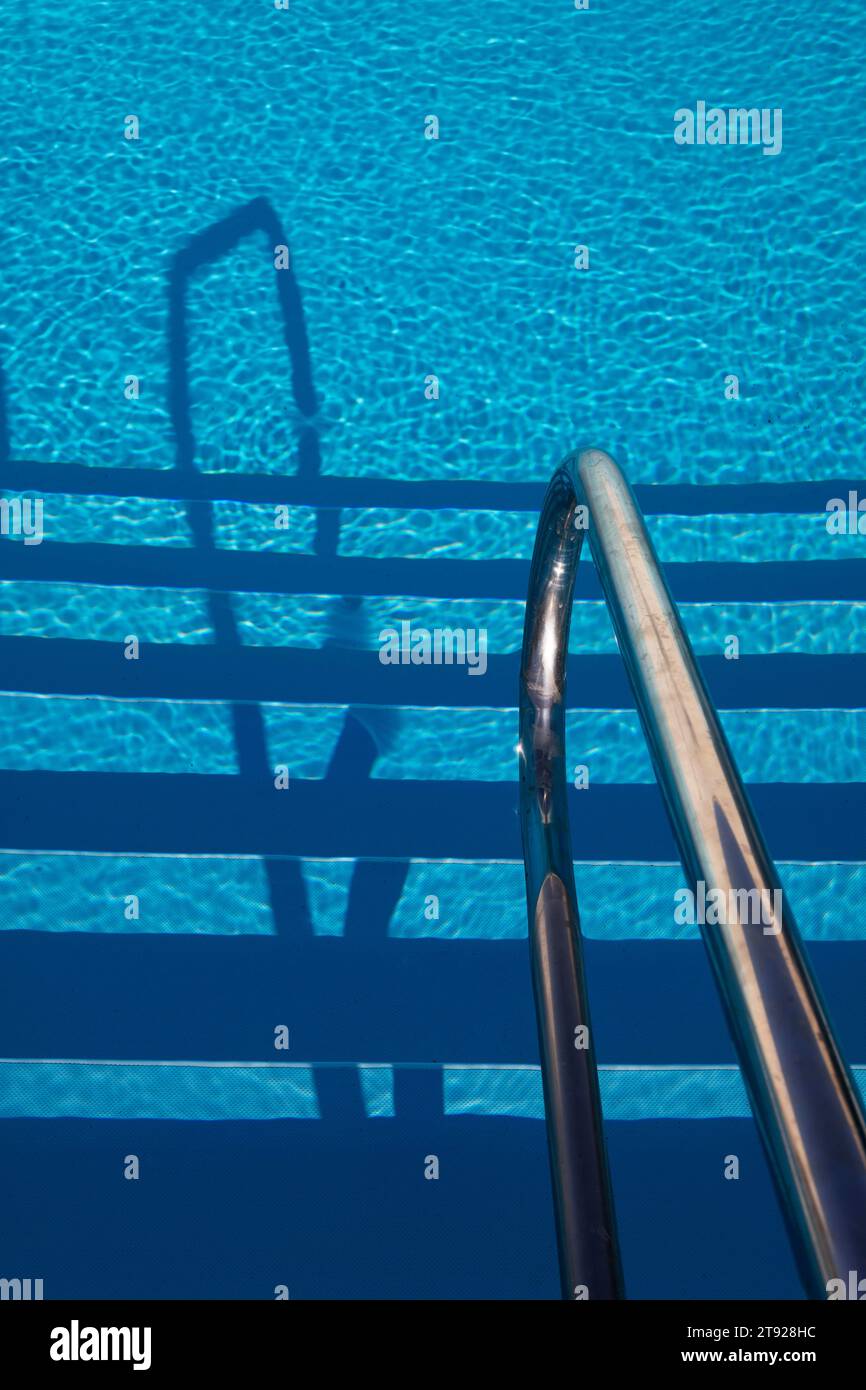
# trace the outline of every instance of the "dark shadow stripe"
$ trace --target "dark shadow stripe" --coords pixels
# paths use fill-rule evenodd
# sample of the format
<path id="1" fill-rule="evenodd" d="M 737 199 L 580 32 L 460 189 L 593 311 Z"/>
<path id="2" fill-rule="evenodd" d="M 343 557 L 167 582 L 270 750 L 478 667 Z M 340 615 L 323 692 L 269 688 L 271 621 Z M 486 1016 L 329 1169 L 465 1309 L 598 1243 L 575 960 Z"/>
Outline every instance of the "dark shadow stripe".
<path id="1" fill-rule="evenodd" d="M 339 558 L 220 550 L 172 549 L 162 547 L 46 542 L 32 547 L 7 539 L 0 541 L 0 576 L 13 579 L 70 581 L 114 585 L 188 587 L 222 591 L 259 591 L 285 593 L 474 598 L 525 598 L 529 562 L 524 560 L 482 561 Z M 675 597 L 681 601 L 826 599 L 831 600 L 866 599 L 866 559 L 831 561 L 798 561 L 755 563 L 666 563 L 664 574 Z M 593 566 L 580 567 L 577 598 L 601 598 L 601 591 Z"/>
<path id="2" fill-rule="evenodd" d="M 319 1067 L 314 1070 L 314 1081 L 321 1120 L 338 1126 L 362 1122 L 366 1115 L 363 1099 L 359 1072 L 356 1066 Z M 284 1011 L 286 1006 L 285 996 L 282 1002 Z"/>
<path id="3" fill-rule="evenodd" d="M 0 1184 L 19 1195 L 4 1213 L 4 1267 L 14 1271 L 44 1270 L 46 1299 L 273 1299 L 275 1283 L 286 1282 L 293 1300 L 556 1299 L 559 1292 L 544 1125 L 535 1121 L 485 1116 L 442 1117 L 441 1111 L 425 1110 L 394 1119 L 358 1120 L 351 1111 L 324 1120 L 228 1123 L 16 1119 L 3 1122 Z M 799 1300 L 802 1295 L 755 1126 L 750 1119 L 614 1122 L 606 1125 L 629 1298 Z M 117 1180 L 117 1155 L 143 1155 L 141 1182 Z M 432 1152 L 442 1159 L 440 1181 L 424 1181 L 423 1158 Z M 723 1155 L 734 1153 L 740 1158 L 740 1180 L 723 1182 Z M 700 1327 L 706 1304 L 694 1303 L 683 1315 Z"/>
<path id="4" fill-rule="evenodd" d="M 3 841 L 8 848 L 135 852 L 254 854 L 342 857 L 521 858 L 516 784 L 362 781 L 293 781 L 290 791 L 277 792 L 270 777 L 257 780 L 221 775 L 46 772 L 0 772 Z M 847 784 L 750 784 L 749 793 L 773 857 L 784 860 L 862 860 L 866 817 L 866 781 Z M 572 799 L 572 840 L 576 859 L 675 862 L 678 857 L 656 785 L 593 786 Z"/>
<path id="5" fill-rule="evenodd" d="M 294 702 L 316 704 L 367 704 L 398 709 L 406 706 L 515 707 L 520 655 L 488 656 L 486 673 L 481 677 L 469 676 L 466 666 L 383 667 L 375 650 L 239 647 L 228 659 L 224 650 L 214 645 L 145 643 L 138 662 L 124 661 L 120 644 L 60 638 L 0 638 L 0 690 L 49 694 L 90 694 L 114 697 Z M 866 653 L 824 656 L 783 653 L 728 660 L 718 655 L 698 658 L 715 703 L 722 709 L 790 708 L 794 709 L 861 708 L 866 698 Z M 635 702 L 619 655 L 572 656 L 568 663 L 568 704 L 571 709 L 633 708 Z"/>
<path id="6" fill-rule="evenodd" d="M 59 492 L 131 496 L 288 503 L 318 507 L 366 507 L 540 511 L 547 484 L 453 479 L 412 480 L 374 476 L 319 476 L 308 460 L 318 447 L 302 435 L 298 475 L 292 476 L 214 472 L 185 475 L 181 482 L 172 469 L 90 467 L 76 463 L 17 460 L 6 464 L 4 485 L 18 491 Z M 717 514 L 823 513 L 830 497 L 846 497 L 849 491 L 865 492 L 863 478 L 791 483 L 704 485 L 638 484 L 633 488 L 642 511 L 648 515 L 672 514 L 690 516 Z"/>
<path id="7" fill-rule="evenodd" d="M 4 1057 L 146 1058 L 152 1060 L 387 1062 L 538 1064 L 527 941 L 454 941 L 336 938 L 127 936 L 44 933 L 15 933 L 4 962 L 4 1008 L 0 1017 L 0 1051 Z M 736 1061 L 703 942 L 588 941 L 584 943 L 594 1031 L 600 1062 L 611 1065 L 732 1064 Z M 811 943 L 808 952 L 846 1055 L 856 1062 L 866 1055 L 866 1012 L 861 1008 L 866 942 Z M 441 1110 L 441 1078 L 408 1078 L 395 1088 L 398 1115 L 413 1089 L 437 1088 Z M 336 1100 L 338 1091 L 360 1106 L 357 1071 L 332 1080 Z M 289 1053 L 274 1053 L 274 1025 L 289 1027 Z"/>

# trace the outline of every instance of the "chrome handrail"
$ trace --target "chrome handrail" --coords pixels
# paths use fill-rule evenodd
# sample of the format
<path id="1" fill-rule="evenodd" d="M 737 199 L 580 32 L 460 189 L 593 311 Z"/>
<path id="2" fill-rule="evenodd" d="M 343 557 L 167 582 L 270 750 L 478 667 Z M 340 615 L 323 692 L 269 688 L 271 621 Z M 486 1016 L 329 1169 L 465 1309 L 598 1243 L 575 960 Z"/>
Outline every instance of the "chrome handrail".
<path id="1" fill-rule="evenodd" d="M 565 755 L 565 676 L 574 581 L 586 529 L 690 890 L 723 891 L 722 917 L 751 918 L 701 928 L 808 1297 L 826 1298 L 828 1280 L 866 1274 L 866 1117 L 834 1036 L 794 921 L 632 492 L 612 458 L 590 449 L 566 460 L 551 480 L 540 519 L 530 574 L 520 679 L 520 798 L 532 962 L 563 1297 L 622 1297 L 622 1280 L 583 967 L 568 815 Z M 739 910 L 761 902 L 765 915 Z"/>

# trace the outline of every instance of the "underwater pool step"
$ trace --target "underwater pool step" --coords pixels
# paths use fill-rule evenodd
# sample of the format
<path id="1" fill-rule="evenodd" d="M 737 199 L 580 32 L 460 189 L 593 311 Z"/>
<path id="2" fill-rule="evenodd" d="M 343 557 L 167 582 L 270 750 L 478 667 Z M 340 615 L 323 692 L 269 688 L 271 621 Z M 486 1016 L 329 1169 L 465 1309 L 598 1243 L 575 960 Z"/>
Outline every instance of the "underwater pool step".
<path id="1" fill-rule="evenodd" d="M 0 1022 L 0 1056 L 236 1060 L 260 1062 L 287 1056 L 275 1050 L 276 1028 L 288 1029 L 288 1056 L 338 1063 L 348 1059 L 458 1063 L 474 1057 L 501 1064 L 537 1062 L 538 1048 L 527 941 L 397 939 L 380 936 L 364 920 L 345 938 L 313 937 L 300 931 L 288 895 L 276 908 L 281 933 L 265 937 L 240 937 L 23 932 L 4 936 L 4 1009 Z M 736 1061 L 702 941 L 592 940 L 583 943 L 598 1058 L 606 1064 L 731 1063 Z M 861 1006 L 866 944 L 862 941 L 809 942 L 809 956 L 846 1054 L 853 1061 L 866 1056 L 866 1014 Z"/>
<path id="2" fill-rule="evenodd" d="M 482 1098 L 475 1083 L 463 1082 L 465 1105 L 472 1094 L 497 1113 L 444 1112 L 444 1091 L 427 1074 L 396 1072 L 396 1116 L 365 1117 L 357 1079 L 347 1076 L 330 1085 L 316 1074 L 322 1119 L 257 1121 L 2 1119 L 0 1182 L 7 1193 L 19 1193 L 26 1182 L 27 1200 L 10 1201 L 4 1223 L 4 1261 L 8 1271 L 39 1271 L 46 1299 L 121 1298 L 274 1299 L 277 1284 L 286 1286 L 292 1300 L 307 1298 L 556 1299 L 558 1286 L 544 1124 L 498 1111 L 518 1100 L 501 1093 Z M 753 1120 L 727 1116 L 716 1119 L 607 1121 L 606 1131 L 616 1193 L 618 1222 L 630 1298 L 730 1297 L 730 1268 L 739 1268 L 737 1295 L 754 1298 L 802 1298 Z M 124 1155 L 139 1157 L 141 1181 L 123 1182 Z M 739 1156 L 739 1181 L 724 1182 L 724 1155 Z M 439 1158 L 439 1181 L 424 1181 L 428 1154 Z M 40 1233 L 34 1234 L 32 1210 L 41 1212 Z"/>
<path id="3" fill-rule="evenodd" d="M 538 509 L 514 510 L 372 506 L 333 508 L 215 499 L 206 506 L 176 498 L 51 493 L 19 495 L 0 488 L 0 501 L 21 511 L 24 535 L 35 526 L 33 544 L 157 547 L 167 552 L 191 548 L 314 556 L 326 551 L 341 559 L 408 561 L 455 560 L 484 563 L 508 560 L 530 561 L 535 539 Z M 647 517 L 648 529 L 661 564 L 715 562 L 751 564 L 766 561 L 834 561 L 863 559 L 863 539 L 855 527 L 829 519 L 823 505 L 812 513 L 655 514 Z"/>
<path id="4" fill-rule="evenodd" d="M 375 650 L 321 649 L 242 646 L 229 651 L 225 647 L 158 643 L 139 648 L 138 660 L 124 660 L 125 643 L 58 637 L 0 637 L 0 689 L 12 693 L 167 700 L 239 701 L 272 704 L 290 700 L 307 705 L 360 705 L 399 709 L 454 706 L 460 709 L 511 706 L 518 685 L 519 655 L 483 651 L 483 675 L 468 679 L 468 665 L 383 665 Z M 771 708 L 781 703 L 786 709 L 861 707 L 866 689 L 866 652 L 821 656 L 785 652 L 758 656 L 743 650 L 735 661 L 724 658 L 717 644 L 715 653 L 698 658 L 714 702 L 726 710 Z M 615 654 L 573 654 L 568 660 L 569 704 L 572 709 L 628 708 L 634 701 L 621 659 Z M 472 660 L 479 661 L 479 648 L 471 647 Z M 126 625 L 125 637 L 134 632 Z"/>
<path id="5" fill-rule="evenodd" d="M 416 629 L 484 629 L 490 654 L 512 654 L 520 651 L 525 609 L 524 599 L 447 599 L 389 594 L 376 597 L 356 597 L 331 594 L 232 592 L 79 582 L 0 579 L 0 638 L 26 640 L 45 639 L 122 644 L 129 633 L 137 635 L 141 644 L 204 647 L 217 645 L 235 661 L 246 647 L 298 652 L 323 650 L 344 660 L 352 653 L 380 651 L 382 630 L 408 619 Z M 820 656 L 866 653 L 866 601 L 801 600 L 797 601 L 682 603 L 679 608 L 692 645 L 698 655 L 719 655 L 730 633 L 738 636 L 743 655 L 798 654 Z M 577 598 L 569 651 L 583 655 L 618 655 L 609 615 L 603 601 Z M 236 641 L 230 648 L 223 636 L 217 644 L 216 620 L 232 622 Z"/>
<path id="6" fill-rule="evenodd" d="M 22 850 L 68 850 L 113 853 L 181 853 L 283 855 L 288 847 L 299 857 L 467 858 L 484 859 L 515 858 L 520 852 L 516 786 L 511 783 L 331 780 L 296 780 L 286 792 L 275 792 L 272 782 L 220 774 L 79 773 L 43 770 L 0 772 L 0 797 L 7 810 L 4 833 L 5 847 Z M 862 861 L 866 806 L 866 783 L 751 784 L 748 790 L 774 859 L 811 861 Z M 601 784 L 579 795 L 571 807 L 575 854 L 588 860 L 674 861 L 677 853 L 656 784 Z M 455 826 L 454 805 L 461 806 L 462 822 Z"/>
<path id="7" fill-rule="evenodd" d="M 517 712 L 514 708 L 276 703 L 44 694 L 0 691 L 0 768 L 7 771 L 63 770 L 138 777 L 149 774 L 242 775 L 290 798 L 293 779 L 345 784 L 375 782 L 515 782 L 517 773 Z M 740 709 L 721 710 L 721 722 L 746 782 L 803 784 L 860 782 L 866 767 L 866 708 Z M 653 783 L 655 779 L 637 712 L 628 708 L 571 708 L 565 719 L 572 778 L 590 797 L 599 784 Z M 465 669 L 459 674 L 468 686 L 473 682 Z"/>
<path id="8" fill-rule="evenodd" d="M 30 546 L 6 539 L 0 541 L 0 565 L 6 578 L 31 581 L 96 582 L 100 584 L 214 589 L 224 591 L 265 591 L 281 594 L 316 592 L 360 596 L 412 593 L 420 597 L 525 599 L 526 560 L 488 559 L 483 562 L 461 559 L 385 559 L 193 549 L 163 549 L 158 546 L 85 543 L 70 544 L 48 541 Z M 664 574 L 677 601 L 783 600 L 866 600 L 866 559 L 845 558 L 753 562 L 668 562 Z M 601 591 L 592 565 L 585 565 L 580 576 L 581 596 L 598 599 Z"/>
<path id="9" fill-rule="evenodd" d="M 315 1062 L 174 1061 L 0 1057 L 0 1119 L 259 1121 L 324 1119 L 318 1091 L 331 1075 Z M 342 1098 L 347 1109 L 355 1103 L 358 1118 L 389 1119 L 402 1114 L 401 1090 L 410 1113 L 418 1104 L 447 1116 L 504 1117 L 544 1121 L 541 1069 L 536 1065 L 468 1063 L 450 1065 L 373 1063 L 331 1063 L 343 1076 Z M 751 1111 L 739 1068 L 735 1065 L 602 1066 L 598 1067 L 605 1122 L 749 1119 Z M 866 1065 L 852 1068 L 858 1088 L 866 1095 Z"/>
<path id="10" fill-rule="evenodd" d="M 547 476 L 536 482 L 464 479 L 451 477 L 424 479 L 394 478 L 373 474 L 362 476 L 280 474 L 191 470 L 181 476 L 175 468 L 109 467 L 58 460 L 48 462 L 18 459 L 4 463 L 3 485 L 19 495 L 29 492 L 40 496 L 60 491 L 85 495 L 174 499 L 179 495 L 189 500 L 287 503 L 313 507 L 401 507 L 408 508 L 540 511 L 548 481 Z M 668 513 L 682 515 L 792 513 L 821 513 L 832 496 L 844 497 L 862 485 L 862 479 L 833 479 L 825 481 L 635 484 L 633 489 L 644 516 Z"/>
<path id="11" fill-rule="evenodd" d="M 388 939 L 451 942 L 524 940 L 527 934 L 523 861 L 509 861 L 260 858 L 255 856 L 120 855 L 2 851 L 0 855 L 0 931 L 160 936 L 270 937 L 284 929 L 271 900 L 280 879 L 293 890 L 291 932 L 298 937 L 361 937 L 373 945 Z M 699 941 L 700 929 L 681 896 L 684 872 L 678 863 L 577 862 L 575 869 L 583 937 L 605 941 Z M 785 894 L 789 896 L 805 941 L 866 941 L 866 917 L 860 910 L 866 891 L 866 863 L 781 863 L 777 864 Z"/>

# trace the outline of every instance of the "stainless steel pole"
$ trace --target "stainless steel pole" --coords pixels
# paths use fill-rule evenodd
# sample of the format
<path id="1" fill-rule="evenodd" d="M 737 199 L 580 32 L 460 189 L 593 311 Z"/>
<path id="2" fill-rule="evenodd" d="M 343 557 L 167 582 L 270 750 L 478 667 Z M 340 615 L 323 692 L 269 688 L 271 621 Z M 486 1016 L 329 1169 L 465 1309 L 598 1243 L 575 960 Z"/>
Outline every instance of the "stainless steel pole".
<path id="1" fill-rule="evenodd" d="M 589 450 L 567 460 L 550 483 L 540 522 L 531 571 L 521 668 L 520 717 L 521 808 L 531 944 L 564 1295 L 583 1284 L 591 1297 L 616 1297 L 621 1288 L 591 1032 L 588 1047 L 578 1051 L 570 1040 L 588 1022 L 567 810 L 564 727 L 566 657 L 575 573 L 585 528 L 691 890 L 720 893 L 724 920 L 701 928 L 808 1295 L 825 1299 L 828 1279 L 866 1273 L 866 1121 L 859 1096 L 837 1045 L 788 905 L 633 495 L 615 462 L 601 451 Z"/>

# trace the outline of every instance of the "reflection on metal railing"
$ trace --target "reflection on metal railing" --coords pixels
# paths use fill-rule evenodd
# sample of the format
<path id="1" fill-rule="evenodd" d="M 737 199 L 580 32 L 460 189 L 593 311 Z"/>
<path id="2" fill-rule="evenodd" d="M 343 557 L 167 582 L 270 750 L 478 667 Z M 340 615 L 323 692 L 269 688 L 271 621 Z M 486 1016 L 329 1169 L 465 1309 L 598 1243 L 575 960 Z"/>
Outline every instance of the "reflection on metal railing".
<path id="1" fill-rule="evenodd" d="M 543 506 L 531 568 L 521 665 L 520 700 L 520 795 L 531 949 L 563 1293 L 566 1298 L 622 1297 L 622 1280 L 582 960 L 567 805 L 565 750 L 565 673 L 574 580 L 586 530 L 691 891 L 721 891 L 726 902 L 763 894 L 772 907 L 770 926 L 733 920 L 701 926 L 808 1296 L 826 1298 L 827 1280 L 866 1270 L 866 1119 L 834 1037 L 775 871 L 630 488 L 611 457 L 590 449 L 565 461 L 553 477 Z"/>

